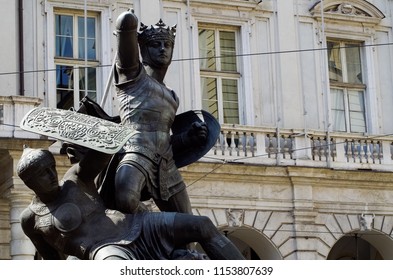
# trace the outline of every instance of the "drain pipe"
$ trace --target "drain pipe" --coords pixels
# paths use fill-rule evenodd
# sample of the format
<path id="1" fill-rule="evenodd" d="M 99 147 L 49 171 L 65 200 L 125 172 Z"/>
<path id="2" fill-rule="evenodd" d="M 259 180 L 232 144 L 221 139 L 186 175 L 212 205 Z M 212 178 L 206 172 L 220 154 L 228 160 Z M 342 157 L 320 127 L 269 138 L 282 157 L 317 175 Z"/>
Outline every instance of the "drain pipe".
<path id="1" fill-rule="evenodd" d="M 325 30 L 324 7 L 324 0 L 321 0 L 320 5 L 321 3 L 321 21 L 322 53 L 322 63 L 323 67 L 322 71 L 323 91 L 326 104 L 326 120 L 325 118 L 326 124 L 325 126 L 326 130 L 326 135 L 327 155 L 326 153 L 327 168 L 331 168 L 331 160 L 332 162 L 331 153 L 331 141 L 330 137 L 331 131 L 331 114 L 330 110 L 331 108 L 330 103 L 330 99 L 329 92 L 330 94 L 329 83 L 328 85 L 329 79 L 327 69 L 328 69 L 327 52 L 327 44 Z"/>
<path id="2" fill-rule="evenodd" d="M 190 0 L 186 0 L 187 10 L 186 14 L 187 16 L 187 22 L 188 34 L 190 42 L 189 47 L 190 57 L 194 57 L 194 51 L 195 51 L 194 47 L 193 32 L 194 32 L 192 23 L 191 12 L 191 5 Z M 189 62 L 190 66 L 190 82 L 192 91 L 195 93 L 191 95 L 191 101 L 192 107 L 200 107 L 203 106 L 199 103 L 195 104 L 196 102 L 194 95 L 195 97 L 196 86 L 194 76 L 195 78 L 195 64 L 194 66 L 195 61 L 194 60 L 190 60 Z"/>
<path id="3" fill-rule="evenodd" d="M 19 50 L 19 95 L 24 96 L 25 87 L 24 82 L 24 46 L 23 31 L 24 33 L 23 24 L 23 0 L 19 0 L 18 3 L 18 22 L 19 28 L 18 32 L 19 38 L 18 36 Z"/>

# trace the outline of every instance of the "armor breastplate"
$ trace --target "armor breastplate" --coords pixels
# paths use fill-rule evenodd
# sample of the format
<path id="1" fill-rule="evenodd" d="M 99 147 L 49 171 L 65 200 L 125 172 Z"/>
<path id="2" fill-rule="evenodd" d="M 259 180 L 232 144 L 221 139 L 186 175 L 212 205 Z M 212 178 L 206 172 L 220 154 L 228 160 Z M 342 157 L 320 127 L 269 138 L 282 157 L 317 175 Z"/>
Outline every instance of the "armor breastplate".
<path id="1" fill-rule="evenodd" d="M 56 228 L 63 233 L 70 232 L 78 228 L 82 222 L 82 216 L 79 207 L 72 203 L 65 203 L 56 209 L 56 210 L 53 214 L 53 223 Z"/>
<path id="2" fill-rule="evenodd" d="M 79 207 L 72 203 L 66 203 L 59 206 L 58 208 L 54 209 L 52 213 L 47 213 L 43 215 L 37 215 L 36 226 L 38 228 L 48 228 L 48 230 L 53 227 L 63 233 L 68 233 L 76 229 L 81 225 L 82 221 L 82 215 Z"/>
<path id="3" fill-rule="evenodd" d="M 123 124 L 134 126 L 135 129 L 141 131 L 148 131 L 152 132 L 157 131 L 161 131 L 169 133 L 170 129 L 175 117 L 178 106 L 178 98 L 175 93 L 146 74 L 142 73 L 139 79 L 133 81 L 123 87 L 118 89 L 118 98 L 120 105 L 120 116 Z"/>

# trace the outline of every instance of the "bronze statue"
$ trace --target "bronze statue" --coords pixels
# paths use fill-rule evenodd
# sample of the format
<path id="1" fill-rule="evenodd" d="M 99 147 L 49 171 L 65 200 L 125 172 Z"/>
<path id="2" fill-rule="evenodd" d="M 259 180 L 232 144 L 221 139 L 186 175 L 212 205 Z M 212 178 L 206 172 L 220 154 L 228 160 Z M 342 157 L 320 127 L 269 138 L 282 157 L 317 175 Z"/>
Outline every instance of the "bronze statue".
<path id="1" fill-rule="evenodd" d="M 84 259 L 203 259 L 203 254 L 183 250 L 184 246 L 191 242 L 199 242 L 209 259 L 244 259 L 236 247 L 223 235 L 218 231 L 208 217 L 172 212 L 147 212 L 131 214 L 124 214 L 119 211 L 107 209 L 104 204 L 96 189 L 94 178 L 108 162 L 110 155 L 92 150 L 88 151 L 82 159 L 68 170 L 59 185 L 53 154 L 46 150 L 25 148 L 17 167 L 18 174 L 25 184 L 35 192 L 35 196 L 29 206 L 21 215 L 21 224 L 24 232 L 31 240 L 41 256 L 45 259 L 61 259 L 68 255 Z"/>
<path id="2" fill-rule="evenodd" d="M 70 255 L 82 259 L 205 259 L 207 255 L 186 249 L 189 243 L 198 241 L 210 259 L 244 259 L 236 247 L 218 231 L 208 217 L 192 215 L 190 201 L 182 178 L 177 168 L 191 163 L 203 156 L 214 144 L 218 136 L 219 126 L 214 117 L 203 111 L 190 111 L 176 116 L 179 103 L 177 95 L 164 84 L 164 77 L 171 62 L 175 38 L 175 27 L 169 28 L 161 21 L 150 28 L 142 24 L 137 33 L 138 18 L 129 10 L 120 15 L 116 23 L 116 34 L 118 42 L 117 57 L 113 73 L 120 107 L 120 117 L 110 117 L 94 102 L 86 98 L 79 112 L 68 112 L 47 108 L 35 109 L 28 113 L 21 123 L 22 129 L 53 137 L 67 142 L 64 147 L 73 165 L 66 173 L 62 181 L 58 182 L 54 156 L 49 151 L 26 148 L 17 168 L 18 175 L 36 194 L 31 204 L 21 215 L 22 228 L 44 259 L 60 259 Z M 147 212 L 141 200 L 153 198 L 161 212 Z M 107 120 L 102 122 L 95 118 L 83 117 L 80 112 Z M 139 48 L 142 56 L 142 63 L 139 59 Z"/>
<path id="3" fill-rule="evenodd" d="M 114 79 L 119 105 L 121 124 L 134 128 L 133 134 L 124 147 L 124 153 L 111 164 L 118 163 L 115 169 L 114 189 L 114 205 L 110 207 L 126 213 L 134 213 L 146 210 L 141 200 L 152 197 L 161 211 L 172 211 L 191 214 L 191 207 L 185 184 L 174 161 L 172 146 L 176 146 L 178 150 L 184 149 L 192 145 L 199 146 L 205 143 L 208 132 L 205 122 L 194 122 L 189 124 L 189 128 L 180 135 L 171 136 L 170 131 L 175 118 L 179 103 L 177 95 L 164 84 L 164 78 L 172 59 L 176 27 L 169 28 L 160 20 L 156 26 L 147 27 L 141 23 L 140 33 L 137 31 L 138 19 L 132 11 L 126 11 L 119 16 L 116 23 L 116 33 L 118 46 L 117 55 L 114 71 Z M 142 56 L 142 63 L 139 58 L 139 48 Z M 110 203 L 111 199 L 105 199 Z"/>

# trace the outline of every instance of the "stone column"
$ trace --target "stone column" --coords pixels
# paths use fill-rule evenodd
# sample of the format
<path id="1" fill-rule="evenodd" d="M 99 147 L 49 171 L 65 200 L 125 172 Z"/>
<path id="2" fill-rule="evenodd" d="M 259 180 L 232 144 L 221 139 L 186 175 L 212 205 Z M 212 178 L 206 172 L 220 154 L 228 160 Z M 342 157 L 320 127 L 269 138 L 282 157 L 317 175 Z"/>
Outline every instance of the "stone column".
<path id="1" fill-rule="evenodd" d="M 27 187 L 22 188 L 14 185 L 14 187 L 9 191 L 7 196 L 10 201 L 10 229 L 11 234 L 10 249 L 10 253 L 11 259 L 16 260 L 33 260 L 36 251 L 34 246 L 28 237 L 24 233 L 21 227 L 20 220 L 20 215 L 25 208 L 29 205 L 32 199 L 32 193 L 27 190 Z"/>
<path id="2" fill-rule="evenodd" d="M 34 246 L 28 237 L 24 233 L 21 227 L 20 220 L 20 215 L 25 208 L 30 204 L 33 196 L 33 192 L 25 186 L 24 182 L 16 175 L 16 166 L 21 156 L 22 152 L 21 150 L 19 151 L 9 151 L 10 154 L 13 160 L 13 167 L 14 173 L 12 177 L 12 184 L 4 195 L 9 200 L 10 234 L 10 255 L 12 260 L 29 260 L 33 259 L 36 251 Z"/>
<path id="3" fill-rule="evenodd" d="M 293 217 L 294 221 L 293 228 L 294 231 L 293 236 L 293 250 L 285 259 L 307 260 L 314 259 L 323 259 L 324 257 L 318 254 L 322 243 L 319 236 L 314 232 L 317 232 L 316 217 L 318 213 L 317 209 L 315 209 L 314 201 L 313 186 L 308 180 L 304 180 L 303 175 L 307 177 L 303 170 L 298 170 L 289 168 L 289 178 L 292 182 L 293 198 Z"/>
<path id="4" fill-rule="evenodd" d="M 10 231 L 9 212 L 9 205 L 8 201 L 4 199 L 0 199 L 0 260 L 5 260 L 10 259 Z"/>

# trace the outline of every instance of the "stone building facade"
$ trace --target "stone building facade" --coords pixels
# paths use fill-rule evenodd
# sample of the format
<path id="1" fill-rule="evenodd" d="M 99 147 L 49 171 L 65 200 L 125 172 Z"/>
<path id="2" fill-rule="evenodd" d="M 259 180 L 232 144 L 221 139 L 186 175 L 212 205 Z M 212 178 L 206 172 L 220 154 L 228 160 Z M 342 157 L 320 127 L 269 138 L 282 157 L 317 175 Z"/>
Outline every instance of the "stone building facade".
<path id="1" fill-rule="evenodd" d="M 35 249 L 20 229 L 19 214 L 30 202 L 32 194 L 14 172 L 24 146 L 48 148 L 55 152 L 59 173 L 63 174 L 70 165 L 68 159 L 58 153 L 58 143 L 51 139 L 23 131 L 18 126 L 23 116 L 31 109 L 38 106 L 56 107 L 65 109 L 78 108 L 81 96 L 88 95 L 101 104 L 108 114 L 116 115 L 118 109 L 110 76 L 116 42 L 113 32 L 116 17 L 131 7 L 144 24 L 155 24 L 161 17 L 168 26 L 177 24 L 176 46 L 172 63 L 165 82 L 178 93 L 181 101 L 179 112 L 195 109 L 204 109 L 212 113 L 221 123 L 221 132 L 217 143 L 207 155 L 197 162 L 180 170 L 188 186 L 194 213 L 209 216 L 219 229 L 237 244 L 248 259 L 314 260 L 321 259 L 393 259 L 393 121 L 393 78 L 393 33 L 393 2 L 386 0 L 262 0 L 148 0 L 92 0 L 82 1 L 68 0 L 12 1 L 0 0 L 2 27 L 0 34 L 4 42 L 0 48 L 0 176 L 0 259 L 34 259 Z"/>

